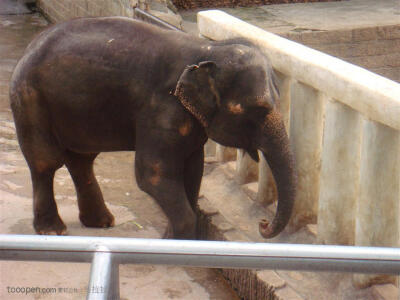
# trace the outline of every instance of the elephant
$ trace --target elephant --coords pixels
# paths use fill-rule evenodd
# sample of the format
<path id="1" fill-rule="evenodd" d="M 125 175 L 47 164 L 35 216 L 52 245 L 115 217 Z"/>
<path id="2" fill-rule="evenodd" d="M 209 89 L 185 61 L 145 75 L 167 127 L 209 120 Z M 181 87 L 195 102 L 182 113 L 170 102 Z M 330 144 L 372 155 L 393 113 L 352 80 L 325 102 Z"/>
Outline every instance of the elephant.
<path id="1" fill-rule="evenodd" d="M 156 200 L 169 220 L 164 238 L 197 239 L 197 204 L 204 166 L 204 145 L 209 138 L 224 146 L 244 149 L 255 161 L 259 159 L 258 150 L 265 157 L 270 166 L 278 187 L 278 204 L 276 213 L 271 223 L 264 219 L 259 222 L 259 231 L 264 238 L 272 238 L 281 232 L 289 221 L 295 197 L 296 175 L 293 156 L 281 114 L 277 108 L 279 94 L 274 73 L 268 58 L 254 45 L 245 39 L 238 38 L 220 41 L 212 41 L 180 32 L 164 29 L 133 19 L 122 17 L 90 17 L 71 20 L 53 25 L 42 32 L 30 43 L 13 73 L 10 85 L 10 103 L 21 150 L 30 170 L 33 190 L 33 226 L 37 234 L 66 234 L 66 226 L 59 216 L 54 196 L 53 183 L 56 170 L 65 165 L 70 173 L 76 190 L 80 221 L 84 226 L 101 228 L 114 226 L 114 217 L 107 208 L 93 170 L 93 163 L 99 152 L 118 151 L 135 151 L 134 169 L 138 187 Z"/>

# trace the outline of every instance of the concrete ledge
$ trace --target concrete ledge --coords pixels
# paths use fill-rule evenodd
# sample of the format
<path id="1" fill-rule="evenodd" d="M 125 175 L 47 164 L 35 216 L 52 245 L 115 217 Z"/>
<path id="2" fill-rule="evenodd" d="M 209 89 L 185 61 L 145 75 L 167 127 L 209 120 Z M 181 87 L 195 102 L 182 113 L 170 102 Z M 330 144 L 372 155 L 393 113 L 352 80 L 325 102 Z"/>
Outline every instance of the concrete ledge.
<path id="1" fill-rule="evenodd" d="M 240 269 L 221 269 L 221 273 L 242 299 L 285 300 L 299 300 L 304 299 L 299 295 L 274 271 L 270 270 L 261 270 L 263 271 Z M 238 230 L 232 226 L 226 218 L 219 212 L 215 210 L 207 198 L 203 197 L 199 200 L 199 222 L 198 227 L 201 231 L 200 235 L 202 239 L 212 240 L 237 241 L 249 242 L 250 240 Z"/>
<path id="2" fill-rule="evenodd" d="M 400 85 L 395 82 L 361 68 L 328 55 L 272 34 L 238 19 L 218 10 L 202 11 L 198 15 L 198 26 L 201 34 L 209 38 L 217 40 L 236 37 L 244 37 L 249 39 L 262 47 L 271 59 L 274 68 L 280 72 L 299 81 L 316 88 L 330 97 L 343 103 L 360 112 L 364 117 L 384 124 L 400 131 Z"/>
<path id="3" fill-rule="evenodd" d="M 273 214 L 274 205 L 270 205 L 266 210 L 257 203 L 255 190 L 251 195 L 252 200 L 246 196 L 246 189 L 250 189 L 248 185 L 238 186 L 235 181 L 234 171 L 236 162 L 218 163 L 209 161 L 209 170 L 204 178 L 198 212 L 198 225 L 201 239 L 210 240 L 253 242 L 269 242 L 258 235 L 257 221 L 261 215 L 269 215 Z M 392 284 L 358 290 L 351 283 L 352 274 L 339 273 L 299 272 L 292 271 L 222 269 L 221 273 L 242 299 L 292 300 L 309 299 L 341 299 L 345 300 L 362 299 L 374 299 L 372 295 L 379 295 L 379 300 L 394 300 L 391 295 L 398 295 L 399 290 Z M 311 244 L 316 243 L 316 225 L 310 225 L 299 232 L 290 235 L 287 230 L 270 242 L 282 243 L 304 243 Z"/>

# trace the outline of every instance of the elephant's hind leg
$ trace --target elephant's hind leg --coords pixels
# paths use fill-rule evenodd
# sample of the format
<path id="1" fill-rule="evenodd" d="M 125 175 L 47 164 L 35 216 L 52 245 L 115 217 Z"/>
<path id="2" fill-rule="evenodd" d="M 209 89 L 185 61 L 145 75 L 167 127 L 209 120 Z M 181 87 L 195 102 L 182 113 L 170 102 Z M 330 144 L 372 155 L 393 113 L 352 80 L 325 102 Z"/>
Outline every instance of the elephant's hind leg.
<path id="1" fill-rule="evenodd" d="M 39 169 L 35 167 L 31 168 L 31 172 L 33 187 L 33 203 L 34 219 L 33 223 L 35 231 L 39 234 L 48 235 L 56 234 L 57 235 L 62 235 L 66 234 L 66 227 L 59 215 L 58 212 L 56 203 L 54 199 L 53 184 L 54 175 L 57 168 L 51 167 L 46 161 L 38 161 L 38 164 L 43 164 Z"/>
<path id="2" fill-rule="evenodd" d="M 66 234 L 66 227 L 59 215 L 54 197 L 53 183 L 56 170 L 63 166 L 63 158 L 61 150 L 53 143 L 51 136 L 37 128 L 31 127 L 30 129 L 24 128 L 18 124 L 16 125 L 22 151 L 27 161 L 31 174 L 33 190 L 33 205 L 34 219 L 33 223 L 35 231 L 39 234 L 49 235 L 54 234 L 61 235 Z"/>
<path id="3" fill-rule="evenodd" d="M 98 154 L 82 154 L 71 152 L 67 152 L 66 157 L 66 165 L 70 173 L 74 183 L 78 197 L 79 217 L 82 224 L 88 227 L 98 227 L 105 228 L 114 226 L 114 217 L 110 212 L 106 206 L 98 183 L 94 174 L 93 167 L 93 163 L 97 155 Z"/>
<path id="4" fill-rule="evenodd" d="M 44 234 L 49 235 L 53 234 L 62 235 L 66 233 L 66 227 L 59 215 L 54 197 L 53 184 L 54 177 L 56 170 L 63 166 L 64 162 L 63 151 L 54 135 L 52 134 L 47 111 L 41 104 L 40 100 L 36 91 L 31 88 L 25 87 L 29 92 L 16 93 L 11 95 L 11 101 L 18 138 L 21 149 L 28 164 L 31 174 L 33 190 L 33 208 L 34 218 L 33 223 L 35 231 L 39 234 Z"/>

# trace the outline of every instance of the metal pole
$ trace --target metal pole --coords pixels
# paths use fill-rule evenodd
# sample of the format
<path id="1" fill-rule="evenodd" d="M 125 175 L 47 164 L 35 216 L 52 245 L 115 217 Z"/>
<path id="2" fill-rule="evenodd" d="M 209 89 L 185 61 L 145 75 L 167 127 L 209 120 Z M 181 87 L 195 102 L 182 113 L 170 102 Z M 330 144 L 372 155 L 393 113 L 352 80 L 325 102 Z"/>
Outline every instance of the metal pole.
<path id="1" fill-rule="evenodd" d="M 335 246 L 321 245 L 301 245 L 265 243 L 252 243 L 205 241 L 194 241 L 96 237 L 51 236 L 19 235 L 0 235 L 0 259 L 15 260 L 63 261 L 90 262 L 93 254 L 102 246 L 107 248 L 106 253 L 111 253 L 116 263 L 179 265 L 216 268 L 280 269 L 291 270 L 344 272 L 377 273 L 400 274 L 400 248 Z"/>
<path id="2" fill-rule="evenodd" d="M 172 25 L 153 15 L 139 8 L 135 8 L 134 11 L 135 18 L 139 19 L 146 22 L 156 25 L 162 28 L 177 31 L 182 31 L 182 30 Z"/>
<path id="3" fill-rule="evenodd" d="M 89 284 L 87 294 L 87 300 L 115 300 L 120 299 L 119 294 L 119 268 L 118 264 L 114 261 L 112 253 L 105 247 L 99 247 L 99 252 L 95 252 L 92 263 L 91 268 Z"/>

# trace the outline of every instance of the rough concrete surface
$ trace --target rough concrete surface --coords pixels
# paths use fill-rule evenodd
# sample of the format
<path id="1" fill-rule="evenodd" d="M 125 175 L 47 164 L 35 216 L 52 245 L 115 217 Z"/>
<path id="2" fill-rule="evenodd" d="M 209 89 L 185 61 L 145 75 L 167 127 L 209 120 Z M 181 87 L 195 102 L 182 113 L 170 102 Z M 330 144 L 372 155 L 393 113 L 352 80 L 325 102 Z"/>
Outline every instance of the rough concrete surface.
<path id="1" fill-rule="evenodd" d="M 349 29 L 374 26 L 390 25 L 399 24 L 400 12 L 400 5 L 398 0 L 375 1 L 371 0 L 352 0 L 347 1 L 316 3 L 303 3 L 263 6 L 256 8 L 250 8 L 249 14 L 244 8 L 242 12 L 235 9 L 226 9 L 225 11 L 234 15 L 250 23 L 256 23 L 263 28 L 269 28 L 269 30 L 276 33 L 283 32 L 290 30 L 328 30 Z M 251 9 L 258 12 L 257 18 L 252 17 Z"/>
<path id="2" fill-rule="evenodd" d="M 246 8 L 219 8 L 222 10 L 249 23 L 274 33 L 285 33 L 289 31 L 318 31 L 348 29 L 376 26 L 400 24 L 400 2 L 397 0 L 386 0 L 382 1 L 368 0 L 351 0 L 349 1 L 329 2 L 268 5 Z M 194 29 L 191 23 L 195 22 L 197 10 L 180 11 L 184 20 L 183 27 L 189 29 Z"/>
<path id="3" fill-rule="evenodd" d="M 15 130 L 8 101 L 8 93 L 9 79 L 16 64 L 26 46 L 36 33 L 48 25 L 44 19 L 38 15 L 0 16 L 0 234 L 34 234 L 32 223 L 32 207 L 30 174 L 16 141 Z M 56 199 L 61 216 L 68 227 L 68 234 L 74 236 L 99 236 L 161 238 L 166 226 L 166 219 L 154 201 L 146 194 L 139 190 L 135 182 L 133 168 L 134 154 L 127 152 L 101 154 L 96 161 L 95 170 L 108 206 L 116 218 L 116 226 L 110 229 L 92 229 L 83 227 L 79 222 L 75 191 L 67 170 L 63 168 L 57 172 L 55 180 Z M 237 298 L 225 281 L 213 270 L 194 268 L 184 268 L 172 266 L 122 265 L 120 269 L 120 286 L 122 299 L 222 299 L 229 300 Z M 0 261 L 0 299 L 85 299 L 89 277 L 90 264 L 73 263 L 21 262 Z M 17 293 L 15 289 L 23 287 L 56 288 L 56 292 L 38 293 L 27 295 Z"/>

